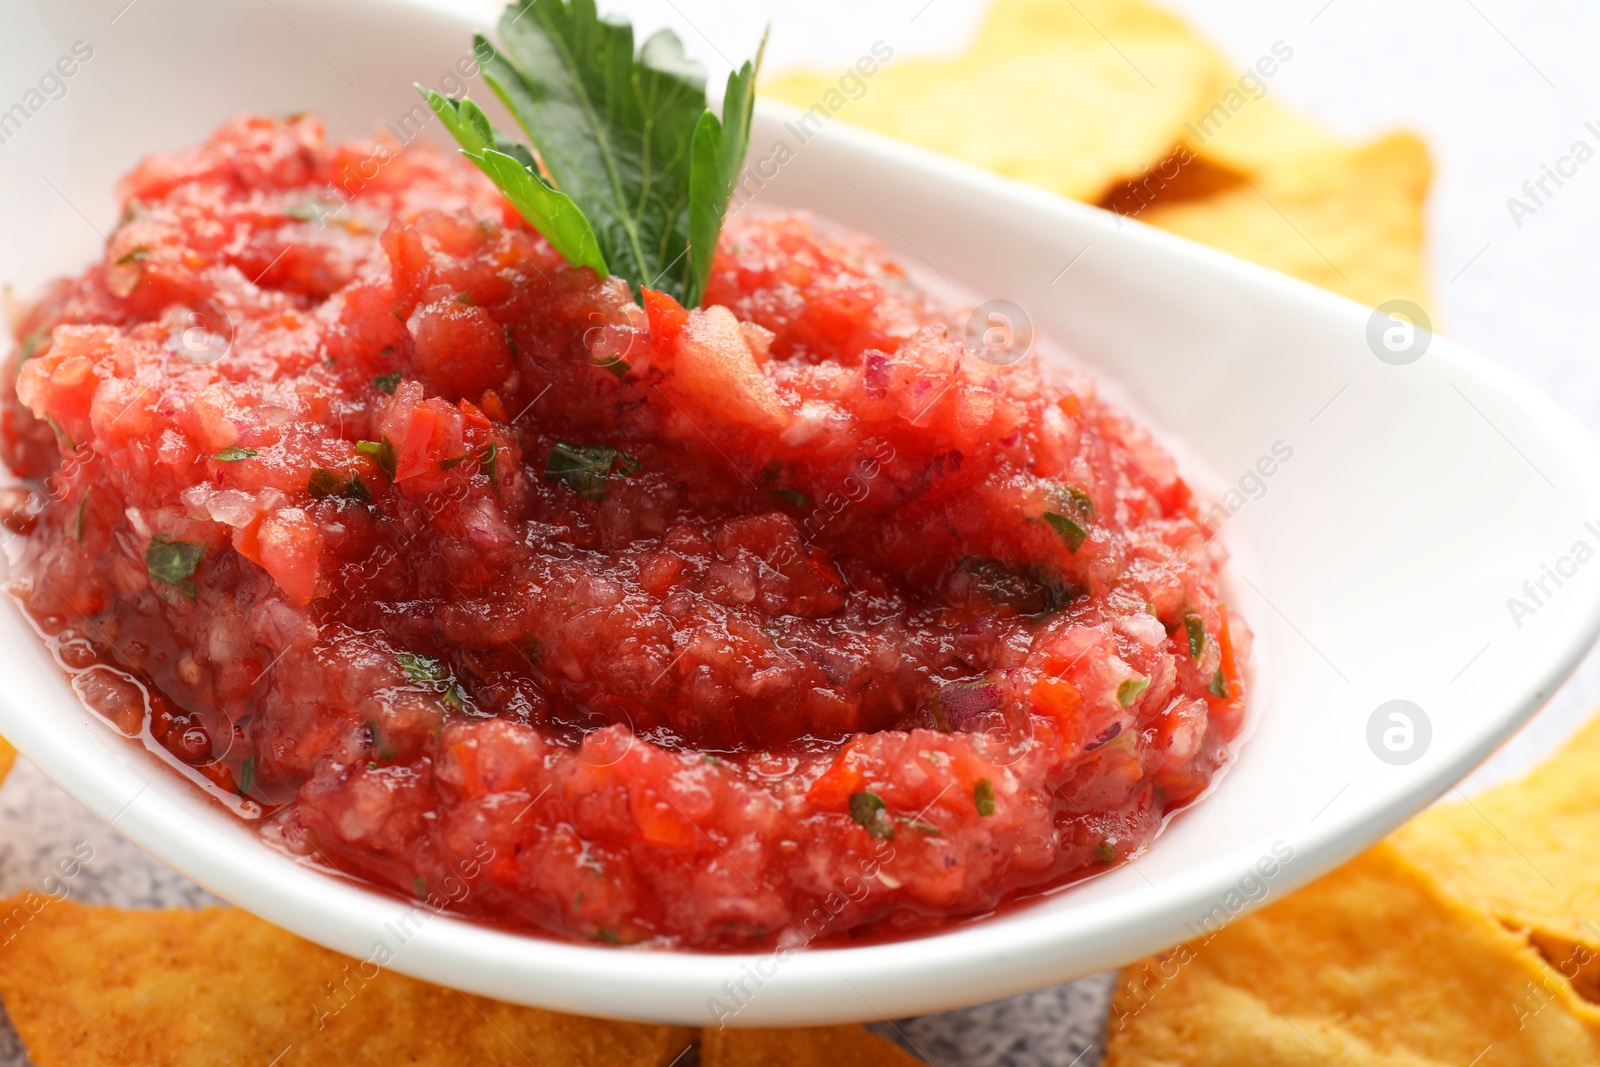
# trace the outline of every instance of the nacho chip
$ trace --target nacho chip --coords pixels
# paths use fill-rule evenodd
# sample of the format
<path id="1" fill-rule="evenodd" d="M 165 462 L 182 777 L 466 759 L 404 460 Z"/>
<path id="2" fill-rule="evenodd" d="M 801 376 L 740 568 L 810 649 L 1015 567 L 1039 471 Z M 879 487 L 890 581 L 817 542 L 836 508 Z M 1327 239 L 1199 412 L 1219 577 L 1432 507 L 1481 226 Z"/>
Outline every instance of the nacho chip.
<path id="1" fill-rule="evenodd" d="M 1525 941 L 1454 897 L 1385 842 L 1314 884 L 1218 931 L 1209 941 L 1191 943 L 1124 969 L 1113 1002 L 1106 1067 L 1233 1067 L 1242 1063 L 1282 1067 L 1418 1067 L 1491 1063 L 1500 1066 L 1600 1063 L 1600 1010 L 1582 999 Z"/>
<path id="2" fill-rule="evenodd" d="M 313 945 L 234 908 L 130 911 L 54 902 L 20 923 L 7 922 L 0 946 L 0 996 L 36 1067 L 125 1067 L 130 1063 L 175 1067 L 227 1065 L 458 1065 L 524 1067 L 529 1063 L 618 1067 L 665 1067 L 693 1041 L 694 1030 L 584 1018 L 506 1004 L 404 977 Z M 18 901 L 0 902 L 0 915 L 13 914 Z"/>
<path id="3" fill-rule="evenodd" d="M 18 754 L 15 748 L 2 738 L 0 738 L 0 782 L 4 781 L 14 766 Z"/>
<path id="4" fill-rule="evenodd" d="M 701 1049 L 701 1067 L 922 1067 L 921 1063 L 894 1044 L 855 1025 L 829 1027 L 784 1029 L 706 1029 Z"/>
<path id="5" fill-rule="evenodd" d="M 1582 728 L 1559 752 L 1523 780 L 1499 786 L 1471 800 L 1434 806 L 1397 832 L 1394 839 L 1407 855 L 1464 900 L 1477 904 L 1513 930 L 1528 930 L 1533 943 L 1589 997 L 1600 1002 L 1600 772 L 1600 720 L 1599 716 Z"/>
<path id="6" fill-rule="evenodd" d="M 1208 155 L 1192 156 L 1183 166 L 1200 168 L 1211 188 L 1207 196 L 1182 196 L 1167 199 L 1158 191 L 1142 211 L 1134 212 L 1140 220 L 1323 287 L 1372 306 L 1402 298 L 1428 308 L 1430 302 L 1423 261 L 1423 206 L 1432 174 L 1426 147 L 1413 135 L 1398 133 L 1362 148 L 1329 153 L 1313 150 L 1252 174 L 1238 174 Z M 1223 157 L 1243 163 L 1258 147 L 1247 143 Z"/>
<path id="7" fill-rule="evenodd" d="M 999 0 L 973 49 L 953 59 L 890 58 L 866 77 L 857 71 L 790 74 L 763 81 L 762 93 L 810 111 L 794 125 L 807 135 L 835 117 L 1078 199 L 1096 200 L 1114 183 L 1140 173 L 1145 165 L 1164 156 L 1181 137 L 1182 126 L 1204 101 L 1213 81 L 1209 51 L 1176 19 L 1134 0 L 1085 0 L 1069 5 L 1043 0 Z"/>

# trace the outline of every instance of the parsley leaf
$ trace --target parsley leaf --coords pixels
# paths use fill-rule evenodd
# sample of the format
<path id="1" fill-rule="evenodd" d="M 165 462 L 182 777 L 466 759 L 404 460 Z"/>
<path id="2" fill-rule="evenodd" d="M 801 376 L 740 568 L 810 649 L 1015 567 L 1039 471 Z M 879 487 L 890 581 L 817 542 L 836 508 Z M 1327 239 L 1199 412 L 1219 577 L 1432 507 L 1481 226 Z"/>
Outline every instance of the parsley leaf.
<path id="1" fill-rule="evenodd" d="M 259 450 L 238 446 L 228 446 L 217 452 L 212 457 L 215 461 L 229 463 L 238 462 L 248 458 L 259 456 Z"/>
<path id="2" fill-rule="evenodd" d="M 311 473 L 308 483 L 308 493 L 315 500 L 334 498 L 340 498 L 365 504 L 372 500 L 370 490 L 358 476 L 353 475 L 346 479 L 334 472 L 324 468 L 316 468 Z"/>
<path id="3" fill-rule="evenodd" d="M 204 553 L 203 546 L 189 542 L 155 538 L 148 546 L 145 555 L 148 575 L 153 580 L 178 587 L 193 576 Z"/>
<path id="4" fill-rule="evenodd" d="M 362 440 L 355 443 L 356 451 L 373 459 L 379 467 L 392 481 L 395 477 L 397 460 L 397 449 L 387 435 L 381 435 L 380 441 L 376 442 Z"/>
<path id="5" fill-rule="evenodd" d="M 568 196 L 552 187 L 541 174 L 527 147 L 514 143 L 493 129 L 483 111 L 471 100 L 457 100 L 420 87 L 427 101 L 462 148 L 462 152 L 489 177 L 524 218 L 539 231 L 562 256 L 575 266 L 589 266 L 603 277 L 609 273 L 594 232 L 583 210 Z"/>
<path id="6" fill-rule="evenodd" d="M 599 19 L 594 0 L 515 0 L 502 14 L 499 27 L 503 48 L 496 51 L 480 36 L 474 47 L 493 56 L 484 65 L 485 78 L 536 147 L 538 156 L 493 129 L 477 105 L 421 90 L 469 157 L 491 178 L 518 210 L 569 262 L 625 277 L 634 289 L 658 288 L 692 308 L 703 298 L 718 235 L 747 149 L 760 53 L 728 77 L 721 119 L 706 107 L 704 69 L 687 58 L 680 40 L 670 31 L 657 32 L 636 51 L 631 24 Z"/>
<path id="7" fill-rule="evenodd" d="M 638 462 L 619 450 L 604 445 L 582 446 L 557 441 L 548 452 L 545 476 L 548 480 L 560 481 L 589 500 L 601 500 L 606 496 L 608 479 L 614 467 L 619 465 L 623 474 L 635 473 L 641 468 Z"/>
<path id="8" fill-rule="evenodd" d="M 876 794 L 869 791 L 860 791 L 852 794 L 849 799 L 849 813 L 852 820 L 863 827 L 871 838 L 883 840 L 893 839 L 894 834 L 894 825 L 886 810 L 885 802 Z"/>

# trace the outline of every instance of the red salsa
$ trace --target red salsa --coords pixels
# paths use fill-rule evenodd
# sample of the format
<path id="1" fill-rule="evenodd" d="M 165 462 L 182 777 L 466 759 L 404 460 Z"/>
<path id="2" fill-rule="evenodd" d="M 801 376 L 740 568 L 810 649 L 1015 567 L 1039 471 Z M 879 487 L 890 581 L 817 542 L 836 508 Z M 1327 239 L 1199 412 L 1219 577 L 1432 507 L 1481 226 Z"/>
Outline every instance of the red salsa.
<path id="1" fill-rule="evenodd" d="M 148 158 L 120 184 L 124 213 L 99 263 L 49 287 L 20 323 L 3 406 L 5 457 L 32 493 L 9 511 L 20 549 L 16 590 L 98 713 L 162 749 L 294 855 L 423 898 L 512 927 L 580 939 L 708 949 L 830 943 L 924 931 L 1105 869 L 1143 851 L 1169 814 L 1206 790 L 1241 723 L 1248 630 L 1219 601 L 1219 559 L 1170 456 L 1080 377 L 1027 360 L 997 367 L 965 347 L 956 313 L 917 287 L 877 243 L 799 215 L 736 216 L 724 230 L 704 308 L 567 265 L 470 164 L 425 145 L 327 144 L 319 120 L 243 117 L 194 150 Z"/>

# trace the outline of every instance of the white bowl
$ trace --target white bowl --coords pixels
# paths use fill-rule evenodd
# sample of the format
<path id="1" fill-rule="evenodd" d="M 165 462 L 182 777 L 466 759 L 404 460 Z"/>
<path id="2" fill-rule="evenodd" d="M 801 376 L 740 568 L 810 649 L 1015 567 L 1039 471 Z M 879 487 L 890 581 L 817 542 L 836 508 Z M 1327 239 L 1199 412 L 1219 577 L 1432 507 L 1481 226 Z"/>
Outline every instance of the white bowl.
<path id="1" fill-rule="evenodd" d="M 1368 344 L 1369 310 L 1300 283 L 1084 206 L 831 124 L 801 146 L 783 123 L 792 113 L 762 108 L 750 157 L 761 161 L 781 138 L 797 151 L 759 195 L 770 204 L 804 206 L 871 233 L 982 294 L 1022 304 L 1041 331 L 1126 388 L 1142 409 L 1211 468 L 1238 480 L 1281 441 L 1293 454 L 1227 522 L 1226 534 L 1255 551 L 1241 569 L 1240 607 L 1258 634 L 1257 661 L 1273 665 L 1255 689 L 1259 727 L 1216 792 L 1176 819 L 1144 859 L 1081 886 L 948 933 L 867 947 L 802 951 L 785 959 L 619 949 L 543 941 L 437 915 L 395 944 L 406 904 L 293 863 L 82 708 L 18 611 L 0 608 L 0 729 L 40 768 L 132 840 L 217 893 L 290 930 L 360 958 L 387 942 L 395 970 L 500 998 L 575 1012 L 696 1024 L 747 974 L 732 1025 L 802 1024 L 896 1016 L 985 1001 L 1110 967 L 1182 939 L 1304 883 L 1374 841 L 1468 772 L 1536 709 L 1572 670 L 1600 627 L 1600 565 L 1569 566 L 1574 542 L 1599 545 L 1600 450 L 1568 414 L 1518 380 L 1440 337 L 1409 366 L 1380 362 Z M 0 275 L 22 292 L 91 260 L 114 219 L 112 181 L 144 153 L 192 144 L 235 111 L 321 110 L 336 136 L 361 135 L 414 109 L 413 80 L 433 85 L 470 46 L 463 17 L 418 3 L 299 0 L 228 6 L 192 0 L 138 0 L 119 14 L 41 2 L 33 14 L 10 7 L 0 37 L 3 70 L 43 71 L 81 39 L 94 55 L 0 152 Z M 1388 763 L 1368 741 L 1374 709 L 1395 698 L 1415 702 L 1431 721 L 1431 742 L 1415 734 L 1412 763 Z M 1568 572 L 1534 605 L 1522 588 L 1548 565 Z M 1535 609 L 1514 619 L 1506 599 L 1516 595 Z"/>

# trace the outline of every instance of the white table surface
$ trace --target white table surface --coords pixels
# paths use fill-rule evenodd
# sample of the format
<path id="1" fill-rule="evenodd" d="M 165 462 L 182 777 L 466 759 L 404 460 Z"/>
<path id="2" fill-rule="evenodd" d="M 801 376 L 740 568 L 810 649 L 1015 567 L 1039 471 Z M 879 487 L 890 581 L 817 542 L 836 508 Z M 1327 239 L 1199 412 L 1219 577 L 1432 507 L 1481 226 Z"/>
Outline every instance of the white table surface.
<path id="1" fill-rule="evenodd" d="M 1600 136 L 1584 127 L 1592 119 L 1600 130 L 1600 67 L 1592 58 L 1600 37 L 1600 6 L 1529 0 L 1168 0 L 1243 68 L 1280 39 L 1294 47 L 1294 56 L 1270 82 L 1270 94 L 1350 137 L 1368 137 L 1401 125 L 1421 132 L 1433 149 L 1438 171 L 1429 216 L 1434 321 L 1439 328 L 1538 384 L 1600 433 L 1600 339 L 1592 325 L 1600 246 L 1600 157 L 1584 166 L 1518 227 L 1506 202 L 1581 139 L 1600 150 Z M 985 0 L 615 0 L 602 8 L 628 13 L 643 30 L 672 24 L 719 78 L 732 58 L 748 56 L 767 21 L 773 24 L 768 66 L 845 66 L 881 38 L 903 56 L 956 49 L 978 24 Z M 96 849 L 75 892 L 79 900 L 135 906 L 186 905 L 207 899 L 203 891 L 151 860 L 94 819 L 23 762 L 0 794 L 0 893 L 32 889 L 56 858 L 84 840 Z M 1096 1061 L 1109 980 L 1104 976 L 1008 1001 L 874 1028 L 907 1042 L 940 1067 L 1086 1067 Z M 1600 699 L 1600 659 L 1592 654 L 1575 677 L 1521 733 L 1463 785 L 1468 792 L 1527 769 L 1575 728 Z M 32 79 L 25 71 L 0 71 L 0 99 L 15 99 Z M 0 1024 L 0 1067 L 28 1062 L 12 1034 Z M 465 6 L 491 20 L 498 3 L 464 0 Z M 22 0 L 0 0 L 0 33 L 7 8 Z"/>

